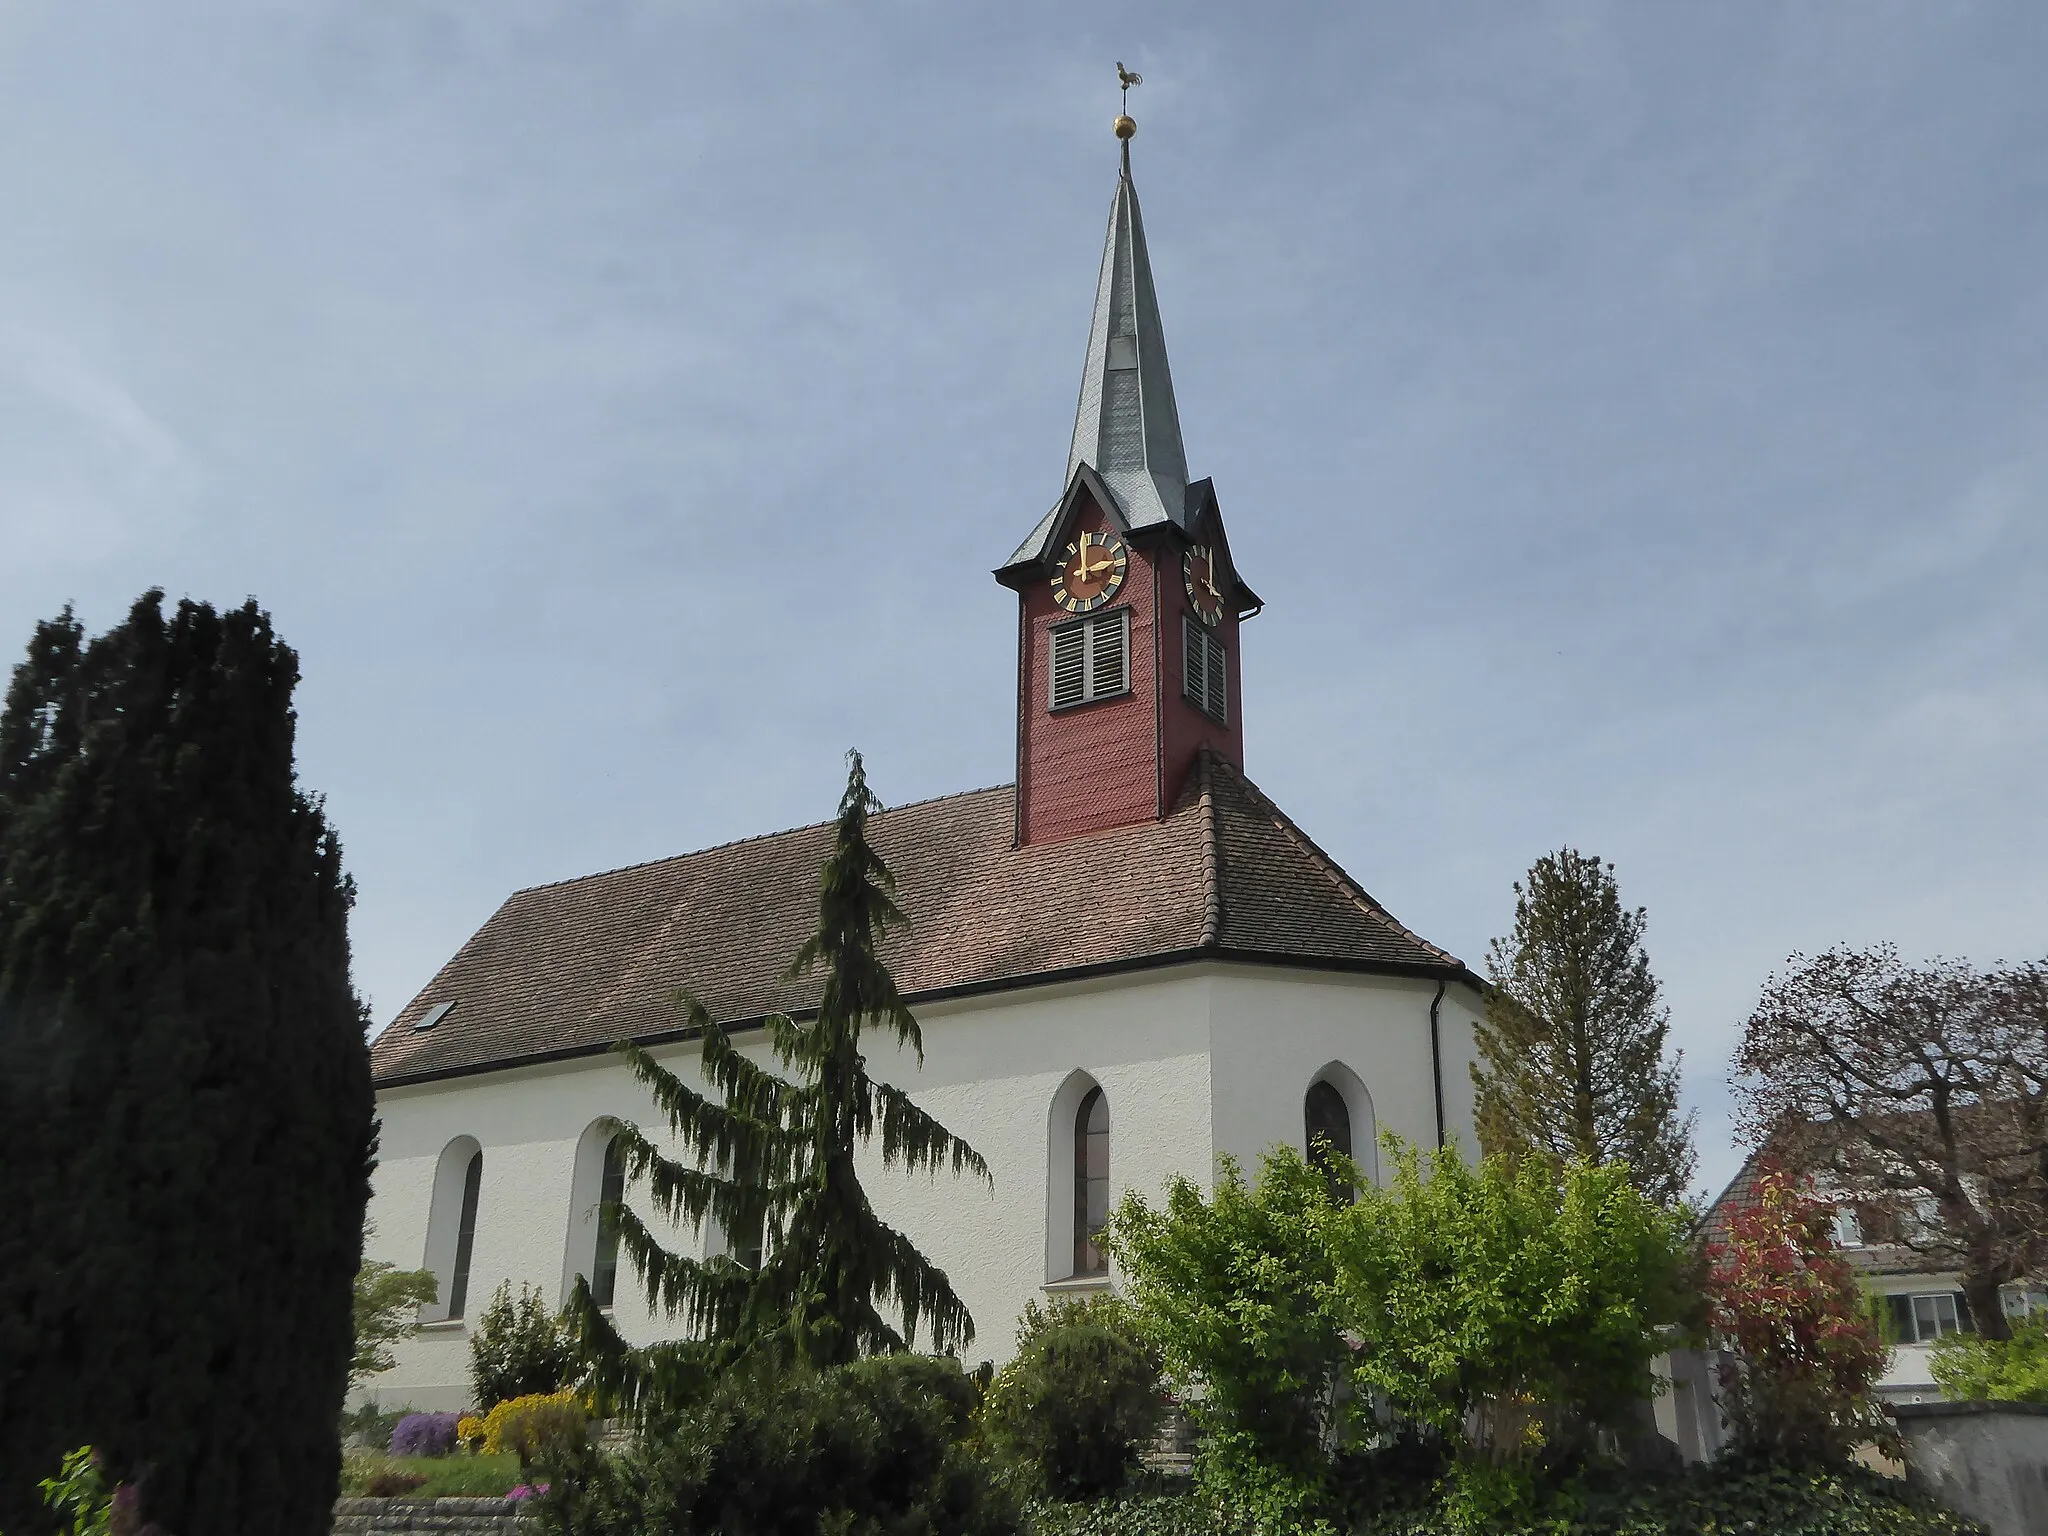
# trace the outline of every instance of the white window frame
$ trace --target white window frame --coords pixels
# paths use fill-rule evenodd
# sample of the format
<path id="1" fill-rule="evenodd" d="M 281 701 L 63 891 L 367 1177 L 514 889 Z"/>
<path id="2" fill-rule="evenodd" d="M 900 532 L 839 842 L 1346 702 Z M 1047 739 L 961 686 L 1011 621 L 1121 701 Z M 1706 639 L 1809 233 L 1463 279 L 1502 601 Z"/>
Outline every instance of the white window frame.
<path id="1" fill-rule="evenodd" d="M 1048 632 L 1048 712 L 1057 713 L 1091 703 L 1128 694 L 1132 688 L 1130 608 L 1122 607 L 1055 625 Z M 1072 661 L 1061 654 L 1068 644 L 1080 647 L 1081 685 L 1078 696 L 1062 698 L 1059 692 L 1063 659 L 1071 675 Z M 1110 656 L 1118 660 L 1114 676 L 1105 679 L 1103 662 Z"/>
<path id="2" fill-rule="evenodd" d="M 1951 1291 L 1933 1292 L 1891 1292 L 1888 1301 L 1897 1312 L 1896 1302 L 1905 1301 L 1904 1313 L 1912 1320 L 1912 1337 L 1900 1337 L 1899 1342 L 1906 1344 L 1930 1344 L 1949 1333 L 1971 1331 L 1963 1324 L 1963 1306 L 1958 1293 Z M 1923 1332 L 1922 1303 L 1927 1303 L 1925 1310 L 1930 1316 L 1924 1326 L 1933 1328 L 1931 1333 Z"/>

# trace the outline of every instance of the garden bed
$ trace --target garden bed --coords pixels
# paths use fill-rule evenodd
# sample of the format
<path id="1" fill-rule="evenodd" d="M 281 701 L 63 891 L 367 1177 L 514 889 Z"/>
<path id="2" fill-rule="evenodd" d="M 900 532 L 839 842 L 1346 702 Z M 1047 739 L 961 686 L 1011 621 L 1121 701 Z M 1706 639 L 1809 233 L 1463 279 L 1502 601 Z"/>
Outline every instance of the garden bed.
<path id="1" fill-rule="evenodd" d="M 532 1529 L 524 1516 L 525 1502 L 501 1498 L 463 1497 L 426 1498 L 414 1496 L 399 1498 L 343 1497 L 335 1505 L 334 1536 L 398 1536 L 402 1533 L 440 1532 L 442 1536 L 509 1536 Z"/>
<path id="2" fill-rule="evenodd" d="M 393 1456 L 370 1452 L 352 1452 L 344 1455 L 341 1485 L 342 1496 L 358 1498 L 385 1496 L 424 1500 L 443 1498 L 498 1500 L 524 1481 L 516 1456 L 457 1453 L 443 1456 Z M 400 1488 L 389 1484 L 419 1478 L 418 1484 Z"/>

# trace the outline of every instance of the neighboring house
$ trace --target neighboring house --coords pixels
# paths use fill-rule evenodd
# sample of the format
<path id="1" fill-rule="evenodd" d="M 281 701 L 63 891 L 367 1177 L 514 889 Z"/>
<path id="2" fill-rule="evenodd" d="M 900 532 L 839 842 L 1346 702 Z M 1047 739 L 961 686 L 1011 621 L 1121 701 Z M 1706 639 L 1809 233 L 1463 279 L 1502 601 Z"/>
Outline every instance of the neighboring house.
<path id="1" fill-rule="evenodd" d="M 871 824 L 913 926 L 884 952 L 924 1028 L 922 1065 L 871 1035 L 870 1064 L 974 1145 L 993 1170 L 994 1190 L 953 1178 L 872 1177 L 874 1204 L 945 1268 L 980 1329 L 968 1359 L 1005 1357 L 1025 1303 L 1111 1283 L 1100 1228 L 1125 1190 L 1155 1196 L 1176 1173 L 1208 1187 L 1224 1154 L 1249 1164 L 1274 1143 L 1304 1147 L 1313 1128 L 1374 1169 L 1379 1134 L 1474 1150 L 1471 1075 L 1482 985 L 1459 960 L 1403 927 L 1245 776 L 1239 629 L 1262 605 L 1236 568 L 1211 482 L 1189 481 L 1127 144 L 1105 245 L 1064 492 L 995 575 L 1017 594 L 1017 665 L 980 707 L 1015 711 L 1016 783 L 890 809 Z M 688 1075 L 698 1047 L 680 1028 L 674 993 L 686 987 L 757 1052 L 765 1015 L 815 1007 L 816 982 L 780 979 L 815 920 L 818 870 L 832 830 L 821 824 L 514 893 L 373 1042 L 382 1146 L 373 1190 L 371 1256 L 435 1272 L 441 1294 L 370 1394 L 383 1403 L 453 1408 L 466 1402 L 467 1324 L 500 1281 L 536 1284 L 558 1303 L 581 1273 L 630 1339 L 649 1340 L 673 1326 L 650 1312 L 595 1216 L 623 1184 L 604 1119 L 653 1120 L 649 1098 L 607 1047 L 630 1036 Z M 935 564 L 915 509 L 902 522 L 906 585 L 971 578 Z M 745 1248 L 716 1230 L 676 1235 L 701 1254 Z M 912 477 L 886 494 L 930 496 Z M 891 662 L 914 688 L 916 657 Z"/>
<path id="2" fill-rule="evenodd" d="M 1976 1328 L 1961 1290 L 1961 1276 L 1951 1264 L 1897 1243 L 1867 1241 L 1855 1202 L 1845 1198 L 1835 1214 L 1835 1241 L 1869 1293 L 1882 1299 L 1887 1334 L 1893 1345 L 1892 1360 L 1878 1387 L 1883 1400 L 1898 1403 L 1932 1402 L 1942 1398 L 1928 1365 L 1932 1344 L 1943 1335 Z M 1752 1154 L 1709 1211 L 1703 1230 L 1708 1242 L 1725 1241 L 1728 1215 L 1749 1202 L 1763 1154 Z M 2003 1293 L 2006 1311 L 2016 1317 L 2048 1304 L 2048 1295 L 2031 1286 L 2011 1286 Z"/>

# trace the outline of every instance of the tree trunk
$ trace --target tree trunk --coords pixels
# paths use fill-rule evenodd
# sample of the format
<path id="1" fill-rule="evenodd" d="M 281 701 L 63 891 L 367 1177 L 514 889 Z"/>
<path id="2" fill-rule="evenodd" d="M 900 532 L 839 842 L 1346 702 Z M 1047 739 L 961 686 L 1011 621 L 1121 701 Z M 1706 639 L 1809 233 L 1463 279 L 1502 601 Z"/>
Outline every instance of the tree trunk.
<path id="1" fill-rule="evenodd" d="M 2011 1329 L 2003 1307 L 1999 1281 L 1976 1274 L 1966 1274 L 1962 1280 L 1963 1294 L 1974 1325 L 1981 1337 L 1990 1340 L 2005 1340 L 2011 1338 Z"/>

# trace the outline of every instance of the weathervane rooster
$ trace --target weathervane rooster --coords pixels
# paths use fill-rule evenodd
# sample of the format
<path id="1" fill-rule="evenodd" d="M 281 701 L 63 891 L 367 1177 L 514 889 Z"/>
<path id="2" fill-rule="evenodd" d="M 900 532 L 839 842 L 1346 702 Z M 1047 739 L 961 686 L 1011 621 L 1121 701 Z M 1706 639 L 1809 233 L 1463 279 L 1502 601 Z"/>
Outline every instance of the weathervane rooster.
<path id="1" fill-rule="evenodd" d="M 1142 75 L 1128 69 L 1119 60 L 1116 66 L 1122 90 L 1122 108 L 1114 126 L 1117 137 L 1127 142 L 1135 132 L 1136 125 L 1128 113 L 1128 92 L 1132 87 L 1142 84 Z"/>

